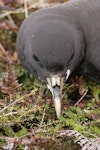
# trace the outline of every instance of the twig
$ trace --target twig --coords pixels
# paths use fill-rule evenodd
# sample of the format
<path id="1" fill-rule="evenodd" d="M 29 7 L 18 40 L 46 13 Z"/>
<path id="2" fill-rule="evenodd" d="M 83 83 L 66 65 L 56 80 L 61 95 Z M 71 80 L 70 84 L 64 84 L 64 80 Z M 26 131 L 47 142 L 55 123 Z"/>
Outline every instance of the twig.
<path id="1" fill-rule="evenodd" d="M 5 17 L 11 14 L 22 13 L 26 12 L 25 11 L 25 9 L 21 8 L 19 8 L 13 11 L 2 11 L 2 14 L 0 14 L 0 19 Z M 43 8 L 48 7 L 53 5 L 57 5 L 53 3 L 47 4 L 49 3 L 41 4 L 38 2 L 34 4 L 28 7 L 28 11 L 29 10 L 33 8 Z"/>
<path id="2" fill-rule="evenodd" d="M 1 116 L 0 117 L 0 118 L 8 116 L 11 116 L 18 113 L 19 112 L 11 112 L 6 114 L 5 114 Z"/>
<path id="3" fill-rule="evenodd" d="M 27 0 L 24 0 L 24 4 L 25 14 L 25 18 L 29 17 L 28 16 L 28 11 Z"/>
<path id="4" fill-rule="evenodd" d="M 7 106 L 5 107 L 1 110 L 0 109 L 0 113 L 1 113 L 16 103 L 20 101 L 24 98 L 33 94 L 33 92 L 32 90 L 30 94 L 27 94 L 20 98 L 11 103 Z"/>
<path id="5" fill-rule="evenodd" d="M 8 54 L 1 43 L 0 44 L 0 48 L 2 52 L 6 57 Z"/>
<path id="6" fill-rule="evenodd" d="M 40 124 L 39 129 L 40 130 L 44 121 L 45 113 L 45 109 L 44 107 L 42 119 Z"/>
<path id="7" fill-rule="evenodd" d="M 74 106 L 77 106 L 83 99 L 87 93 L 88 91 L 88 89 L 87 89 L 82 96 L 75 104 Z"/>
<path id="8" fill-rule="evenodd" d="M 10 14 L 7 16 L 13 28 L 16 28 L 16 25 Z"/>
<path id="9" fill-rule="evenodd" d="M 9 54 L 4 48 L 2 44 L 0 42 L 0 48 L 2 52 L 3 55 L 6 56 L 7 59 L 9 64 L 12 63 L 12 60 Z"/>
<path id="10" fill-rule="evenodd" d="M 15 112 L 10 112 L 6 114 L 4 114 L 1 116 L 0 117 L 0 118 L 8 116 L 11 116 L 19 113 L 19 110 Z M 24 114 L 21 116 L 21 117 L 25 115 L 26 111 L 24 110 L 20 110 L 20 113 Z M 27 113 L 32 113 L 34 111 L 33 108 L 29 110 L 28 109 Z"/>

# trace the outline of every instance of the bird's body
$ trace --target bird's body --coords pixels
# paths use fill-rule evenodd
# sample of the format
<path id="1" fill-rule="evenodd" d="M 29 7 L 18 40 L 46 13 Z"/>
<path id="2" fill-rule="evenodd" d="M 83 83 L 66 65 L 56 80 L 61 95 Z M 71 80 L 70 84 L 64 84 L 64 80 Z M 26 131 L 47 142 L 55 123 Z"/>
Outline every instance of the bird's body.
<path id="1" fill-rule="evenodd" d="M 54 87 L 57 85 L 62 87 L 60 81 L 61 83 L 61 78 L 67 79 L 72 72 L 76 70 L 82 75 L 87 77 L 91 80 L 100 83 L 100 0 L 71 0 L 67 2 L 53 7 L 40 10 L 33 13 L 24 21 L 19 31 L 17 42 L 17 50 L 21 61 L 24 66 L 35 76 L 46 82 L 51 85 L 50 86 Z M 54 90 L 51 89 L 54 98 Z"/>

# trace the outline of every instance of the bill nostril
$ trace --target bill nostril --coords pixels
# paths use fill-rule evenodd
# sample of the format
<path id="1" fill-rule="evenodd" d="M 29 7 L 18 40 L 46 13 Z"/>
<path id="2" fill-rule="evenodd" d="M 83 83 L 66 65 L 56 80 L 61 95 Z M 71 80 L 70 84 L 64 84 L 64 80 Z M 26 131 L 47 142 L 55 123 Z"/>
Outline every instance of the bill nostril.
<path id="1" fill-rule="evenodd" d="M 39 62 L 39 60 L 37 56 L 33 54 L 33 59 L 38 62 Z"/>

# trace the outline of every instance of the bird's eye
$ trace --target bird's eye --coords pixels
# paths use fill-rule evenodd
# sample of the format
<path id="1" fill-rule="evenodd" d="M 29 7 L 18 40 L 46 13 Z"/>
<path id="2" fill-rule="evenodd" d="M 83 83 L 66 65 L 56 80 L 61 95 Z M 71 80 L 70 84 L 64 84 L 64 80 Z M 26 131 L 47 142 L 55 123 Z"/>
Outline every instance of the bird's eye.
<path id="1" fill-rule="evenodd" d="M 33 59 L 38 62 L 39 62 L 39 60 L 37 56 L 35 55 L 33 55 Z"/>

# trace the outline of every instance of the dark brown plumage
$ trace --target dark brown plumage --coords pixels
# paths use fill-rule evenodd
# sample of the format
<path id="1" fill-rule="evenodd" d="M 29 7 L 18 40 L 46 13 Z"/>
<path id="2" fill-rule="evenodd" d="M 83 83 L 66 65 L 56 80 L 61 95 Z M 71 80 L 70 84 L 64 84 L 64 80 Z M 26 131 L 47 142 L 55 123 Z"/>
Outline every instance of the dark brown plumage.
<path id="1" fill-rule="evenodd" d="M 55 100 L 56 110 L 57 112 L 58 106 L 60 110 L 60 103 L 57 101 L 60 101 L 62 87 L 64 82 L 69 76 L 73 71 L 77 70 L 79 74 L 89 78 L 91 80 L 100 83 L 100 0 L 71 0 L 67 2 L 53 7 L 40 10 L 33 13 L 23 22 L 18 34 L 17 41 L 17 51 L 20 59 L 23 65 L 35 76 L 42 80 L 48 84 L 53 96 Z M 59 117 L 60 113 L 59 111 L 57 115 Z M 55 97 L 56 94 L 56 99 Z"/>

